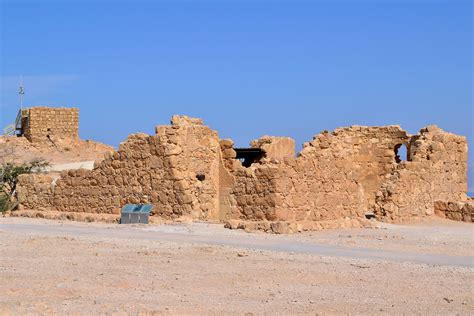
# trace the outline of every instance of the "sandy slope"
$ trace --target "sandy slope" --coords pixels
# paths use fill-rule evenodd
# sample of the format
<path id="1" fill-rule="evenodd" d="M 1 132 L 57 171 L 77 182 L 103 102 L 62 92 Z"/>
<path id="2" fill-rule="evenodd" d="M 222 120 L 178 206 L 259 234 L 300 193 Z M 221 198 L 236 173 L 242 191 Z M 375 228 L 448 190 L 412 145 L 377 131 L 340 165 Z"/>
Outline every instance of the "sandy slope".
<path id="1" fill-rule="evenodd" d="M 25 137 L 5 136 L 0 136 L 0 163 L 7 162 L 13 162 L 17 163 L 26 162 L 36 159 L 44 159 L 54 165 L 87 161 L 102 160 L 107 152 L 113 151 L 112 147 L 98 142 L 87 140 L 60 138 L 51 139 L 51 142 L 35 143 L 30 143 Z"/>

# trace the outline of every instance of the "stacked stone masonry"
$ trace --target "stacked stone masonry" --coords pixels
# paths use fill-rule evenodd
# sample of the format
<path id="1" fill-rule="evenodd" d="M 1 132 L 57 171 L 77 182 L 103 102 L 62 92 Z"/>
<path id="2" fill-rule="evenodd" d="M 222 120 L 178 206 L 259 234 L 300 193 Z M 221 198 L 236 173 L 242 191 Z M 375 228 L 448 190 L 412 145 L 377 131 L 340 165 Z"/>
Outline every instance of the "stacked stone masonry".
<path id="1" fill-rule="evenodd" d="M 468 222 L 474 222 L 474 199 L 470 197 L 467 201 L 463 202 L 454 202 L 436 201 L 434 206 L 434 210 L 435 214 L 441 217 L 450 219 L 452 220 Z"/>
<path id="2" fill-rule="evenodd" d="M 33 142 L 38 142 L 47 141 L 53 138 L 78 138 L 79 114 L 79 110 L 76 108 L 62 108 L 40 107 L 34 107 L 22 110 L 21 134 Z"/>
<path id="3" fill-rule="evenodd" d="M 218 172 L 218 163 L 219 145 L 217 133 L 202 125 L 174 124 L 170 126 L 158 126 L 156 135 L 136 134 L 130 135 L 126 142 L 122 143 L 118 151 L 108 156 L 92 170 L 83 169 L 64 171 L 51 188 L 53 195 L 49 200 L 53 209 L 64 211 L 118 214 L 123 205 L 129 203 L 153 203 L 157 214 L 165 218 L 174 218 L 187 215 L 196 218 L 212 218 L 217 216 Z M 28 208 L 36 207 L 38 199 L 34 198 L 31 189 L 32 175 L 20 177 L 18 193 L 19 199 Z M 199 175 L 204 175 L 207 179 L 199 180 Z M 42 208 L 48 199 L 42 198 Z"/>
<path id="4" fill-rule="evenodd" d="M 377 191 L 374 210 L 378 217 L 388 221 L 398 222 L 410 217 L 417 217 L 434 214 L 434 201 L 459 202 L 467 202 L 467 143 L 465 137 L 447 133 L 435 126 L 429 126 L 420 130 L 418 134 L 410 138 L 408 145 L 408 161 L 398 164 L 394 172 L 390 173 Z"/>
<path id="5" fill-rule="evenodd" d="M 277 232 L 289 232 L 330 227 L 329 222 L 352 226 L 371 214 L 384 221 L 399 222 L 410 218 L 443 213 L 445 217 L 470 221 L 473 217 L 467 215 L 451 216 L 441 210 L 435 211 L 435 201 L 439 209 L 442 202 L 467 203 L 467 143 L 464 137 L 445 132 L 434 126 L 424 128 L 416 135 L 410 135 L 398 126 L 371 127 L 354 126 L 318 133 L 296 156 L 294 142 L 291 138 L 265 136 L 250 143 L 252 147 L 261 149 L 264 155 L 249 167 L 244 167 L 237 158 L 232 140 L 218 138 L 217 133 L 204 125 L 201 120 L 175 115 L 169 125 L 156 127 L 156 135 L 132 134 L 119 148 L 91 170 L 71 170 L 63 172 L 58 179 L 48 179 L 46 175 L 20 176 L 18 188 L 18 197 L 22 208 L 28 209 L 47 208 L 55 211 L 112 214 L 118 214 L 125 203 L 153 203 L 155 216 L 166 219 L 186 218 L 227 222 L 230 228 L 249 227 Z M 400 157 L 398 151 L 402 145 L 407 148 L 407 157 Z"/>

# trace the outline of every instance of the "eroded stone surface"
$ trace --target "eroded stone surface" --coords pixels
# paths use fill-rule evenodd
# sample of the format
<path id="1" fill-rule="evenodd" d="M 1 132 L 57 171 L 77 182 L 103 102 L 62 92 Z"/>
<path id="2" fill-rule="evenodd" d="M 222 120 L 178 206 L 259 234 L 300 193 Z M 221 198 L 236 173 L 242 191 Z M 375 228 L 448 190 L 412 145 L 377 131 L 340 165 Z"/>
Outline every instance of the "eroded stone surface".
<path id="1" fill-rule="evenodd" d="M 49 176 L 39 175 L 20 176 L 18 195 L 22 208 L 34 209 L 41 207 L 55 211 L 112 214 L 117 214 L 125 203 L 154 203 L 154 216 L 166 219 L 186 218 L 225 221 L 229 228 L 257 229 L 279 233 L 288 233 L 332 227 L 361 227 L 367 213 L 373 213 L 379 220 L 395 222 L 435 214 L 435 201 L 466 202 L 467 174 L 467 143 L 464 137 L 445 132 L 436 126 L 425 127 L 416 135 L 410 135 L 398 126 L 369 127 L 354 126 L 318 133 L 295 157 L 293 140 L 289 138 L 265 136 L 250 143 L 252 147 L 259 148 L 264 152 L 263 158 L 246 168 L 237 159 L 232 140 L 218 138 L 217 133 L 203 124 L 202 120 L 183 116 L 173 116 L 169 126 L 157 126 L 155 135 L 138 134 L 130 135 L 117 151 L 110 154 L 92 170 L 75 170 L 61 173 L 61 177 L 48 185 Z M 407 147 L 407 157 L 401 157 L 397 151 L 402 145 Z M 456 220 L 460 216 L 447 216 Z"/>
<path id="2" fill-rule="evenodd" d="M 446 132 L 435 126 L 430 126 L 420 130 L 418 134 L 411 137 L 408 146 L 408 155 L 409 161 L 400 163 L 394 171 L 387 174 L 387 178 L 376 192 L 376 201 L 374 207 L 375 212 L 378 217 L 387 221 L 399 221 L 412 217 L 419 217 L 434 214 L 434 202 L 438 200 L 447 201 L 465 201 L 467 188 L 467 143 L 465 137 Z"/>
<path id="3" fill-rule="evenodd" d="M 51 189 L 44 188 L 41 192 L 41 206 L 49 202 L 51 208 L 62 211 L 118 214 L 123 205 L 129 203 L 141 204 L 150 203 L 155 204 L 154 213 L 165 218 L 174 218 L 188 215 L 198 219 L 209 219 L 218 217 L 218 193 L 219 143 L 216 133 L 203 125 L 186 125 L 158 126 L 156 135 L 136 134 L 130 135 L 126 141 L 120 145 L 119 150 L 110 154 L 92 170 L 83 169 L 64 171 Z M 19 177 L 19 202 L 26 208 L 36 208 L 38 204 L 34 188 L 40 188 L 39 184 L 45 182 L 42 175 L 24 175 Z M 52 192 L 52 197 L 45 198 L 48 192 Z M 205 178 L 200 180 L 200 175 Z"/>
<path id="4" fill-rule="evenodd" d="M 295 141 L 288 137 L 282 137 L 264 136 L 259 139 L 255 140 L 251 142 L 251 147 L 258 148 L 262 149 L 265 153 L 265 158 L 268 160 L 272 160 L 281 161 L 287 158 L 293 158 L 295 155 Z"/>
<path id="5" fill-rule="evenodd" d="M 463 202 L 458 201 L 454 202 L 436 201 L 434 205 L 434 213 L 439 216 L 445 218 L 458 221 L 470 222 L 474 222 L 474 199 L 470 198 L 467 201 Z"/>

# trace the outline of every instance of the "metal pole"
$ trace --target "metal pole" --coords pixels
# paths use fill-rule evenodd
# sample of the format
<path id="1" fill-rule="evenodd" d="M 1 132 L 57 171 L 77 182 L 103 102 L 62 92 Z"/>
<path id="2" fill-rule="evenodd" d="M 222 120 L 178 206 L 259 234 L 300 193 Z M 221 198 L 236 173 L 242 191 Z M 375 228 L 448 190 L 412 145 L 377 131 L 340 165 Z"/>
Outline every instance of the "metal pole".
<path id="1" fill-rule="evenodd" d="M 22 79 L 22 75 L 20 75 L 20 84 L 18 94 L 19 92 L 20 98 L 20 110 L 22 109 L 23 103 L 24 88 Z"/>

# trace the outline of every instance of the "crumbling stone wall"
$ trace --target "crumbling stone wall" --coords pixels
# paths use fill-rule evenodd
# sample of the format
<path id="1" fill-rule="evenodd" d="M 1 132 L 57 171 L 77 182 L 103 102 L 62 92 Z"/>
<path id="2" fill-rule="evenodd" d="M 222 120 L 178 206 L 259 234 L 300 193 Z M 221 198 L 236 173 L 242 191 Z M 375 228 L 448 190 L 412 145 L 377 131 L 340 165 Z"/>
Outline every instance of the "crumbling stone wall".
<path id="1" fill-rule="evenodd" d="M 193 218 L 210 219 L 218 217 L 219 153 L 219 145 L 217 133 L 197 121 L 177 116 L 172 119 L 172 126 L 157 126 L 155 135 L 137 134 L 131 135 L 120 147 L 118 151 L 111 154 L 92 170 L 77 169 L 63 172 L 52 189 L 53 195 L 47 200 L 52 201 L 50 207 L 59 211 L 99 213 L 119 213 L 121 207 L 127 203 L 154 203 L 154 213 L 164 218 L 176 218 L 182 216 L 189 216 Z M 36 201 L 28 198 L 30 178 L 23 176 L 19 178 L 19 187 L 23 190 L 19 196 L 21 205 L 26 208 L 38 207 Z"/>
<path id="2" fill-rule="evenodd" d="M 306 217 L 308 219 L 323 219 L 350 216 L 361 216 L 368 212 L 375 199 L 374 192 L 380 187 L 386 176 L 392 172 L 397 165 L 395 148 L 408 142 L 408 134 L 398 126 L 373 127 L 357 126 L 337 129 L 330 133 L 325 131 L 314 137 L 313 141 L 305 144 L 297 159 L 286 167 L 291 182 L 282 177 L 282 195 L 290 206 L 294 200 L 297 206 L 294 210 L 294 216 L 298 218 Z"/>
<path id="3" fill-rule="evenodd" d="M 407 133 L 397 126 L 379 127 L 354 127 L 338 129 L 331 133 L 326 131 L 314 137 L 313 141 L 305 144 L 298 157 L 294 158 L 294 142 L 287 142 L 286 149 L 281 149 L 281 139 L 277 138 L 272 142 L 267 136 L 251 143 L 269 152 L 274 152 L 271 144 L 286 154 L 277 159 L 273 157 L 249 168 L 235 168 L 233 173 L 237 180 L 233 193 L 237 200 L 237 213 L 241 214 L 241 218 L 251 220 L 314 221 L 335 219 L 348 216 L 363 216 L 375 201 L 374 193 L 380 186 L 385 178 L 396 166 L 395 147 L 408 142 Z"/>
<path id="4" fill-rule="evenodd" d="M 32 142 L 37 142 L 46 141 L 53 137 L 65 137 L 74 139 L 78 138 L 79 117 L 79 108 L 63 108 L 41 107 L 33 107 L 22 111 L 22 129 L 21 133 Z"/>
<path id="5" fill-rule="evenodd" d="M 288 137 L 280 137 L 264 136 L 260 138 L 251 142 L 251 148 L 260 148 L 264 153 L 264 158 L 268 161 L 281 161 L 287 158 L 295 158 L 295 141 Z"/>
<path id="6" fill-rule="evenodd" d="M 276 194 L 277 190 L 277 179 L 280 175 L 280 170 L 273 163 L 282 161 L 287 158 L 294 158 L 294 142 L 291 138 L 263 136 L 262 138 L 251 142 L 251 146 L 255 148 L 259 148 L 263 150 L 264 156 L 259 163 L 255 163 L 247 168 L 243 166 L 241 162 L 235 159 L 236 155 L 232 140 L 221 140 L 221 148 L 224 166 L 230 173 L 234 180 L 228 187 L 228 191 L 230 202 L 229 209 L 226 213 L 225 219 L 240 219 L 250 221 L 260 220 L 273 221 L 277 219 L 275 213 L 278 201 Z"/>
<path id="7" fill-rule="evenodd" d="M 374 206 L 374 211 L 379 218 L 388 221 L 398 221 L 412 217 L 418 217 L 434 214 L 434 204 L 436 200 L 447 201 L 465 201 L 467 188 L 467 143 L 465 137 L 446 132 L 435 126 L 430 126 L 421 129 L 419 133 L 411 138 L 408 148 L 408 161 L 399 164 L 394 172 L 389 175 L 376 194 L 376 202 Z"/>
<path id="8" fill-rule="evenodd" d="M 235 197 L 231 193 L 232 189 L 235 184 L 235 177 L 231 174 L 230 170 L 232 170 L 234 165 L 241 165 L 235 158 L 237 154 L 233 148 L 233 141 L 226 139 L 218 141 L 220 145 L 219 156 L 219 220 L 223 221 L 232 217 L 233 210 L 235 210 L 236 204 Z"/>
<path id="9" fill-rule="evenodd" d="M 474 198 L 468 198 L 465 202 L 455 201 L 456 202 L 435 201 L 434 206 L 434 213 L 439 216 L 445 218 L 458 221 L 470 222 L 474 222 Z"/>
<path id="10" fill-rule="evenodd" d="M 154 203 L 154 215 L 172 219 L 184 216 L 195 219 L 243 221 L 257 223 L 254 227 L 277 232 L 297 231 L 331 226 L 322 223 L 339 221 L 346 226 L 372 212 L 380 219 L 386 221 L 400 221 L 408 217 L 434 214 L 435 201 L 465 202 L 467 185 L 467 147 L 465 138 L 445 132 L 432 126 L 423 129 L 416 135 L 412 136 L 398 126 L 371 127 L 357 126 L 337 129 L 332 132 L 324 131 L 305 144 L 303 150 L 295 157 L 294 142 L 291 138 L 265 136 L 250 143 L 253 147 L 261 149 L 264 155 L 249 167 L 244 167 L 237 157 L 231 140 L 219 140 L 217 133 L 202 124 L 202 120 L 174 115 L 170 126 L 157 126 L 155 135 L 133 134 L 121 145 L 118 151 L 110 154 L 92 170 L 72 170 L 62 173 L 53 185 L 47 186 L 49 179 L 34 175 L 20 176 L 18 194 L 21 205 L 26 208 L 48 207 L 57 211 L 118 214 L 121 207 L 127 203 Z M 469 218 L 463 210 L 457 215 L 448 207 L 450 214 L 438 206 L 439 212 L 450 218 Z M 407 157 L 400 157 L 397 151 L 402 145 L 407 147 Z"/>

